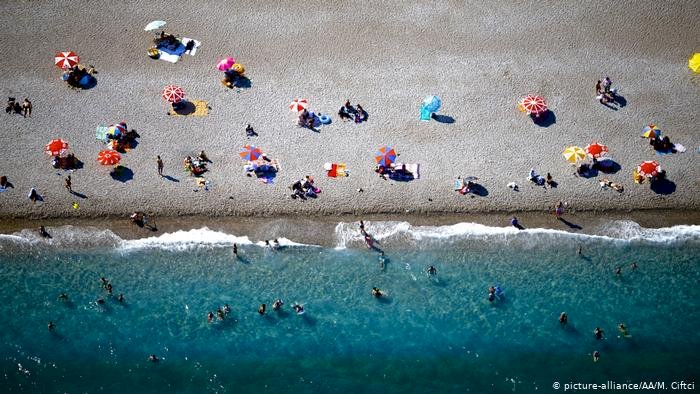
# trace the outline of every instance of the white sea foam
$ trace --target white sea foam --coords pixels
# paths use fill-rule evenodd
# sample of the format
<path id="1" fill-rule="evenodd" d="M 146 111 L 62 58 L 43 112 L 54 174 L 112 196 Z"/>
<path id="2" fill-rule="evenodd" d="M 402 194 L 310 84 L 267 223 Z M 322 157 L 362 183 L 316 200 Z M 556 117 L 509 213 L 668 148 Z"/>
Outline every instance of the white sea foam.
<path id="1" fill-rule="evenodd" d="M 404 242 L 433 241 L 468 240 L 508 241 L 517 238 L 530 237 L 532 241 L 540 241 L 560 239 L 582 240 L 591 239 L 606 240 L 616 242 L 643 242 L 668 244 L 677 242 L 700 241 L 700 226 L 694 225 L 681 225 L 663 228 L 645 228 L 632 221 L 612 221 L 604 226 L 595 234 L 589 234 L 552 229 L 538 228 L 519 230 L 513 227 L 499 227 L 487 226 L 482 224 L 465 222 L 442 226 L 414 226 L 407 222 L 388 221 L 374 222 L 367 221 L 365 225 L 366 232 L 376 241 L 394 241 L 398 243 Z M 337 240 L 336 247 L 340 249 L 353 245 L 358 246 L 364 244 L 364 237 L 359 230 L 359 224 L 355 222 L 349 223 L 341 222 L 336 226 L 335 231 Z"/>

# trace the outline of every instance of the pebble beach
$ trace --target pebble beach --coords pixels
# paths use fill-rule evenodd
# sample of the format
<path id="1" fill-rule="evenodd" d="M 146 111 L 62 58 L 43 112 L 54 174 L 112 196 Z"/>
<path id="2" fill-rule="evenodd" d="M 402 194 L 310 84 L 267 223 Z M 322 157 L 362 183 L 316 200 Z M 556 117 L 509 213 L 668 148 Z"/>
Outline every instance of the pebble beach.
<path id="1" fill-rule="evenodd" d="M 307 2 L 303 4 L 270 2 L 127 2 L 62 1 L 56 2 L 6 2 L 0 5 L 0 36 L 6 50 L 1 78 L 4 95 L 33 100 L 32 118 L 4 114 L 0 123 L 0 171 L 15 187 L 0 194 L 2 215 L 16 219 L 122 217 L 138 209 L 159 216 L 205 215 L 209 216 L 379 214 L 550 211 L 556 202 L 565 201 L 572 210 L 590 211 L 654 209 L 697 210 L 700 170 L 697 164 L 700 78 L 687 69 L 687 59 L 697 48 L 700 36 L 694 27 L 700 8 L 693 0 L 668 3 L 643 2 L 587 3 L 564 1 L 511 5 L 476 2 Z M 95 127 L 124 121 L 141 135 L 138 146 L 123 155 L 121 164 L 133 171 L 133 179 L 118 182 L 94 159 L 105 144 L 95 140 Z M 616 173 L 590 178 L 578 178 L 560 153 L 569 145 L 585 146 L 593 141 L 606 144 L 620 168 Z M 195 56 L 185 55 L 176 65 L 147 57 L 153 34 L 142 28 L 156 18 L 167 21 L 166 31 L 202 42 Z M 86 90 L 69 90 L 52 60 L 55 53 L 71 49 L 96 70 L 97 86 Z M 384 181 L 373 172 L 375 150 L 385 144 L 396 147 L 399 162 L 420 163 L 420 178 L 409 182 Z M 245 176 L 239 151 L 245 143 L 258 146 L 281 166 L 272 185 Z M 53 138 L 65 139 L 85 167 L 72 172 L 73 189 L 85 198 L 67 193 L 63 181 L 68 172 L 53 169 L 43 147 Z M 168 104 L 159 95 L 166 84 L 181 85 L 190 100 L 205 100 L 212 109 L 206 117 L 168 117 Z M 296 98 L 308 98 L 312 110 L 331 115 L 332 123 L 315 131 L 297 127 L 287 105 Z M 631 173 L 644 160 L 659 160 L 671 184 L 662 191 L 633 183 Z M 228 55 L 245 65 L 251 87 L 231 90 L 223 86 L 216 62 Z M 517 101 L 529 93 L 546 97 L 555 122 L 541 127 L 516 108 Z M 648 123 L 656 123 L 671 140 L 688 148 L 685 153 L 657 155 L 640 133 Z M 212 161 L 205 175 L 211 190 L 198 190 L 193 177 L 183 172 L 182 159 L 203 149 Z M 594 83 L 608 75 L 627 104 L 613 111 L 597 102 Z M 289 199 L 289 184 L 306 175 L 313 175 L 322 191 L 318 198 L 301 201 Z M 451 122 L 419 121 L 419 107 L 424 96 L 435 94 L 443 99 L 439 114 Z M 335 113 L 346 99 L 362 104 L 370 116 L 364 123 L 341 122 Z M 476 175 L 484 191 L 479 196 L 463 196 L 453 191 L 453 181 L 457 175 Z M 526 180 L 531 167 L 541 174 L 551 173 L 558 185 L 555 189 L 538 187 Z M 346 162 L 350 177 L 328 179 L 322 166 L 326 162 Z M 605 177 L 624 186 L 623 194 L 599 188 L 598 179 Z M 33 204 L 25 197 L 32 186 L 43 196 L 45 202 Z M 166 179 L 157 175 L 155 155 L 164 158 Z M 245 125 L 252 124 L 259 137 L 245 137 Z M 515 181 L 521 188 L 516 193 L 505 185 Z"/>

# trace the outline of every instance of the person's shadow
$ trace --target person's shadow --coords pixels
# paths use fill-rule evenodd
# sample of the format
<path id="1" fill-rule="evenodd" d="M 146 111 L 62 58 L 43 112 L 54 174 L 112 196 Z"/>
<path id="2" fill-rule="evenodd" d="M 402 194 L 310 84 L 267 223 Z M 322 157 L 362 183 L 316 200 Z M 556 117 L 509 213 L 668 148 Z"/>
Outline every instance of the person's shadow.
<path id="1" fill-rule="evenodd" d="M 75 195 L 75 196 L 83 199 L 87 199 L 87 196 L 85 194 L 78 192 L 72 191 L 71 194 Z"/>
<path id="2" fill-rule="evenodd" d="M 556 123 L 556 116 L 552 110 L 548 110 L 539 116 L 531 115 L 533 123 L 541 127 L 548 127 Z"/>
<path id="3" fill-rule="evenodd" d="M 164 175 L 163 178 L 169 181 L 176 182 L 180 182 L 179 179 L 173 177 L 169 175 Z"/>
<path id="4" fill-rule="evenodd" d="M 622 96 L 616 93 L 614 94 L 613 95 L 613 102 L 614 102 L 621 108 L 625 107 L 627 104 L 627 100 Z"/>
<path id="5" fill-rule="evenodd" d="M 483 186 L 480 184 L 474 184 L 471 188 L 471 194 L 479 196 L 484 197 L 488 195 L 489 193 L 487 189 Z"/>
<path id="6" fill-rule="evenodd" d="M 570 228 L 576 230 L 581 230 L 582 228 L 583 227 L 579 225 L 568 221 L 568 220 L 565 219 L 560 217 L 558 220 L 566 225 Z"/>

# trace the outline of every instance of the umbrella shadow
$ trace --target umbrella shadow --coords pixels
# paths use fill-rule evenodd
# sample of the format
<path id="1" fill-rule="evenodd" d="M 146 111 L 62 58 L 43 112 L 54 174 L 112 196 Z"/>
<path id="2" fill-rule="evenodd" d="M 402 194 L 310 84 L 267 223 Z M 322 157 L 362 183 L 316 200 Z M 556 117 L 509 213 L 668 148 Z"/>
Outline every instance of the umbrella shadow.
<path id="1" fill-rule="evenodd" d="M 196 110 L 196 105 L 189 101 L 183 100 L 179 102 L 172 104 L 172 109 L 175 114 L 185 116 L 193 114 Z"/>
<path id="2" fill-rule="evenodd" d="M 676 189 L 676 184 L 668 179 L 662 179 L 660 180 L 652 181 L 650 186 L 651 190 L 658 194 L 666 195 L 674 193 Z"/>
<path id="3" fill-rule="evenodd" d="M 480 184 L 474 184 L 471 188 L 471 194 L 479 196 L 484 197 L 488 195 L 489 193 L 487 189 L 483 186 Z"/>
<path id="4" fill-rule="evenodd" d="M 252 81 L 247 77 L 242 75 L 238 75 L 233 78 L 232 83 L 232 87 L 238 88 L 241 89 L 248 89 L 252 87 Z"/>
<path id="5" fill-rule="evenodd" d="M 94 88 L 97 84 L 97 79 L 93 76 L 91 75 L 87 75 L 82 81 L 81 79 L 80 87 L 84 90 L 88 90 Z"/>
<path id="6" fill-rule="evenodd" d="M 455 119 L 453 117 L 446 115 L 440 115 L 433 113 L 432 118 L 436 121 L 440 123 L 449 124 L 455 123 Z"/>
<path id="7" fill-rule="evenodd" d="M 540 115 L 541 116 L 530 115 L 533 121 L 533 123 L 541 127 L 548 127 L 556 123 L 556 116 L 552 110 L 547 110 L 545 113 Z"/>
<path id="8" fill-rule="evenodd" d="M 113 179 L 124 183 L 128 181 L 133 180 L 134 173 L 129 167 L 119 166 L 110 172 L 110 175 Z"/>
<path id="9" fill-rule="evenodd" d="M 169 175 L 164 175 L 163 178 L 169 181 L 176 182 L 180 182 L 180 180 Z"/>
<path id="10" fill-rule="evenodd" d="M 565 219 L 560 217 L 558 220 L 566 225 L 570 228 L 575 230 L 579 230 L 583 229 L 583 227 L 577 224 L 571 222 Z"/>
<path id="11" fill-rule="evenodd" d="M 599 161 L 597 166 L 595 167 L 601 172 L 607 174 L 614 174 L 620 171 L 622 169 L 621 168 L 620 164 L 611 159 L 606 159 Z"/>

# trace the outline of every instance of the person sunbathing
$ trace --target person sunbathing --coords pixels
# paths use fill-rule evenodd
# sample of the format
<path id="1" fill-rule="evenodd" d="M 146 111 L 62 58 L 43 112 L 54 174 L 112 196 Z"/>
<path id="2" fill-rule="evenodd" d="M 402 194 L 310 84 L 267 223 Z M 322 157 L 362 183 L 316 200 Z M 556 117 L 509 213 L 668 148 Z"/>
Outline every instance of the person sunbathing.
<path id="1" fill-rule="evenodd" d="M 609 187 L 618 192 L 623 192 L 624 190 L 623 186 L 621 184 L 615 183 L 611 181 L 606 178 L 604 178 L 599 182 L 602 188 Z"/>

